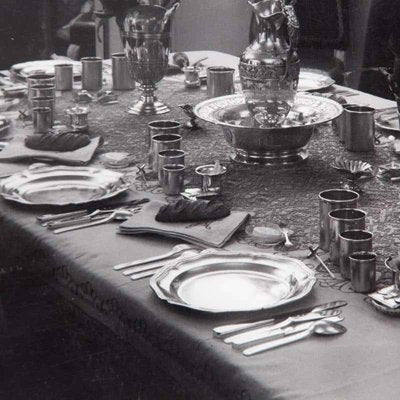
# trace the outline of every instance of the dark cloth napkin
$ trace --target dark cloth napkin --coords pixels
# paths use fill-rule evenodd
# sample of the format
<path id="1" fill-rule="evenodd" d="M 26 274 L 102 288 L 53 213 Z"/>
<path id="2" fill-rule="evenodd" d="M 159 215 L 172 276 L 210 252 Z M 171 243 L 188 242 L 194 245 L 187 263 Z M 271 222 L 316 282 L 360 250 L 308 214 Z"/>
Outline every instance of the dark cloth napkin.
<path id="1" fill-rule="evenodd" d="M 142 211 L 121 224 L 119 228 L 121 234 L 133 234 L 150 233 L 179 239 L 206 247 L 223 247 L 244 222 L 247 218 L 248 214 L 244 212 L 232 212 L 229 216 L 215 220 L 210 220 L 194 222 L 160 222 L 156 221 L 155 217 L 160 209 L 165 203 L 154 200 L 149 203 L 144 205 Z"/>

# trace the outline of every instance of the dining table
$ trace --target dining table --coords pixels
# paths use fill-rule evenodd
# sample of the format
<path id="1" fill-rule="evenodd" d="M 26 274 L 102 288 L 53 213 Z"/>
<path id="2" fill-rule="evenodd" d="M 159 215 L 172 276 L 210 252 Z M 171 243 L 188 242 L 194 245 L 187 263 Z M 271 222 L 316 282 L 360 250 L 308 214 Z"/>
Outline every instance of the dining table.
<path id="1" fill-rule="evenodd" d="M 380 141 L 371 152 L 360 153 L 348 152 L 339 140 L 331 123 L 326 123 L 316 128 L 308 147 L 309 157 L 305 162 L 292 166 L 273 167 L 235 163 L 229 157 L 231 150 L 218 126 L 199 120 L 199 130 L 182 129 L 182 147 L 186 154 L 185 183 L 192 186 L 200 185 L 200 179 L 195 173 L 196 166 L 218 162 L 228 168 L 223 178 L 222 197 L 231 210 L 249 212 L 248 226 L 262 226 L 269 222 L 284 222 L 292 231 L 293 248 L 264 246 L 254 239 L 243 226 L 223 248 L 230 250 L 281 254 L 301 260 L 314 271 L 317 281 L 310 294 L 296 302 L 274 310 L 240 313 L 208 313 L 168 304 L 157 297 L 150 287 L 148 278 L 134 281 L 112 267 L 117 264 L 162 254 L 182 241 L 150 234 L 130 235 L 118 234 L 118 221 L 58 235 L 38 224 L 37 215 L 67 210 L 67 207 L 24 205 L 0 199 L 0 251 L 3 269 L 19 267 L 39 276 L 59 291 L 64 297 L 107 326 L 126 341 L 127 352 L 131 347 L 144 353 L 172 375 L 190 392 L 193 399 L 276 400 L 357 400 L 374 399 L 397 400 L 400 395 L 400 361 L 399 320 L 380 313 L 373 308 L 365 294 L 355 293 L 349 281 L 342 278 L 338 267 L 332 265 L 326 252 L 318 252 L 334 272 L 332 278 L 315 258 L 308 258 L 308 245 L 317 245 L 319 238 L 319 192 L 342 186 L 343 176 L 331 166 L 338 157 L 369 162 L 374 168 L 397 159 L 393 151 L 394 132 L 376 131 Z M 136 166 L 147 163 L 148 149 L 148 121 L 171 119 L 185 123 L 189 119 L 178 106 L 184 104 L 195 105 L 208 97 L 205 85 L 197 89 L 185 88 L 182 73 L 170 73 L 159 83 L 157 94 L 171 109 L 170 113 L 157 116 L 140 116 L 128 114 L 128 108 L 139 94 L 138 90 L 117 92 L 119 102 L 107 105 L 90 103 L 89 132 L 102 137 L 102 142 L 90 165 L 104 166 L 102 155 L 112 152 L 125 152 L 132 155 L 133 164 L 119 169 L 131 185 L 131 193 L 138 198 L 166 199 L 155 178 L 150 176 L 145 183 Z M 348 303 L 343 312 L 346 334 L 327 338 L 314 336 L 304 341 L 250 357 L 244 356 L 213 336 L 213 327 L 243 320 L 267 318 L 271 314 L 315 305 L 341 299 Z M 359 182 L 363 192 L 358 206 L 367 212 L 367 229 L 374 233 L 373 247 L 378 256 L 377 269 L 377 288 L 392 284 L 392 274 L 383 267 L 386 257 L 397 255 L 400 242 L 400 192 L 398 184 L 374 178 Z M 372 106 L 377 109 L 395 106 L 394 102 L 338 85 L 333 85 L 322 91 L 343 96 L 348 102 Z M 65 109 L 75 104 L 71 92 L 64 92 L 56 97 L 56 119 L 66 123 Z M 0 176 L 9 175 L 30 165 L 26 163 L 0 162 Z M 222 65 L 225 56 L 219 52 L 217 64 Z M 18 130 L 23 122 L 16 120 L 14 129 Z"/>

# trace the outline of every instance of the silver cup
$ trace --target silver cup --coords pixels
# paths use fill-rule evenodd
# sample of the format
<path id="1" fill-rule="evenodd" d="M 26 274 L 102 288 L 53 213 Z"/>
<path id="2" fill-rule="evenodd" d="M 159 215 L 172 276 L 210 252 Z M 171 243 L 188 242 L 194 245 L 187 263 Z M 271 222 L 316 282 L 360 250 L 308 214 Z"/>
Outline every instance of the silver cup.
<path id="1" fill-rule="evenodd" d="M 369 252 L 372 251 L 372 244 L 373 234 L 365 230 L 349 230 L 343 232 L 339 234 L 340 246 L 339 244 L 340 250 L 339 249 L 340 259 L 339 261 L 340 265 L 340 270 L 341 274 L 344 279 L 350 279 L 351 276 L 350 271 L 350 261 L 349 257 L 352 253 L 361 251 L 365 251 Z"/>
<path id="2" fill-rule="evenodd" d="M 374 291 L 376 286 L 376 260 L 377 256 L 376 253 L 363 251 L 361 252 L 357 252 L 350 254 L 349 258 L 350 262 L 351 281 L 351 285 L 354 291 L 360 293 L 369 293 Z"/>
<path id="3" fill-rule="evenodd" d="M 156 155 L 157 154 L 153 152 L 151 138 L 156 135 L 161 134 L 180 134 L 180 130 L 183 125 L 177 121 L 171 120 L 158 120 L 156 121 L 152 121 L 148 123 L 147 128 L 148 131 L 147 142 L 149 149 L 149 165 L 151 165 Z"/>
<path id="4" fill-rule="evenodd" d="M 35 85 L 31 85 L 31 96 L 32 98 L 39 97 L 51 97 L 55 100 L 55 88 L 53 85 L 47 84 L 33 84 Z"/>
<path id="5" fill-rule="evenodd" d="M 183 73 L 184 71 L 185 78 L 184 83 L 186 88 L 199 88 L 201 85 L 200 77 L 199 74 L 201 70 L 201 68 L 193 66 L 187 66 L 182 68 Z"/>
<path id="6" fill-rule="evenodd" d="M 185 153 L 183 150 L 175 149 L 169 149 L 167 150 L 163 150 L 158 153 L 158 177 L 160 185 L 162 186 L 164 181 L 164 175 L 163 166 L 169 164 L 176 164 L 185 165 Z"/>
<path id="7" fill-rule="evenodd" d="M 221 166 L 219 171 L 215 172 L 215 166 L 211 164 L 209 165 L 198 166 L 195 170 L 196 173 L 201 176 L 202 180 L 202 184 L 201 186 L 204 193 L 212 192 L 217 193 L 221 193 L 222 183 L 222 178 L 226 171 L 227 170 L 225 166 Z"/>
<path id="8" fill-rule="evenodd" d="M 50 97 L 36 97 L 32 98 L 32 108 L 38 108 L 47 107 L 51 109 L 50 118 L 50 127 L 52 127 L 54 123 L 54 98 Z"/>
<path id="9" fill-rule="evenodd" d="M 37 134 L 43 134 L 48 133 L 51 126 L 51 114 L 52 112 L 50 107 L 37 107 L 32 109 L 32 113 L 34 132 Z"/>
<path id="10" fill-rule="evenodd" d="M 345 119 L 345 146 L 347 150 L 357 152 L 364 152 L 373 150 L 375 141 L 375 122 L 374 118 L 375 112 L 375 108 L 364 106 L 350 106 L 344 109 Z"/>
<path id="11" fill-rule="evenodd" d="M 333 210 L 345 208 L 356 208 L 359 197 L 357 193 L 351 190 L 341 189 L 333 189 L 324 191 L 319 194 L 320 222 L 320 233 L 319 248 L 326 251 L 330 251 L 330 221 L 329 212 Z"/>
<path id="12" fill-rule="evenodd" d="M 135 87 L 135 82 L 132 78 L 129 72 L 128 63 L 127 57 L 126 57 L 125 53 L 113 53 L 112 56 L 112 74 L 113 90 L 133 90 Z"/>
<path id="13" fill-rule="evenodd" d="M 163 166 L 163 172 L 164 176 L 163 183 L 163 190 L 166 195 L 175 196 L 179 195 L 183 191 L 184 187 L 184 174 L 185 166 L 178 164 L 167 164 Z"/>
<path id="14" fill-rule="evenodd" d="M 231 94 L 235 93 L 235 89 L 234 85 L 233 78 L 235 71 L 233 68 L 224 67 L 220 66 L 216 66 L 212 67 L 207 67 L 207 93 L 209 98 L 217 97 Z"/>
<path id="15" fill-rule="evenodd" d="M 346 125 L 346 120 L 344 110 L 343 113 L 331 123 L 335 132 L 338 136 L 339 137 L 339 141 L 343 143 L 345 142 L 345 134 L 348 129 Z M 357 104 L 344 104 L 342 105 L 343 109 L 347 109 L 348 107 L 357 106 L 359 105 Z"/>
<path id="16" fill-rule="evenodd" d="M 365 223 L 366 213 L 362 210 L 345 208 L 347 209 L 340 209 L 334 210 L 329 212 L 330 224 L 330 256 L 331 262 L 335 265 L 339 265 L 339 234 L 344 231 L 357 229 L 361 230 L 365 230 Z"/>
<path id="17" fill-rule="evenodd" d="M 55 66 L 55 84 L 56 90 L 63 91 L 68 91 L 72 90 L 73 86 L 73 65 L 71 64 L 60 64 Z"/>
<path id="18" fill-rule="evenodd" d="M 82 89 L 90 91 L 99 91 L 102 87 L 102 59 L 98 57 L 86 57 L 81 59 L 82 67 Z"/>
<path id="19" fill-rule="evenodd" d="M 180 149 L 181 146 L 182 136 L 175 134 L 159 134 L 152 137 L 151 142 L 151 150 L 154 155 L 151 165 L 153 172 L 158 173 L 158 156 L 159 152 L 169 149 Z"/>

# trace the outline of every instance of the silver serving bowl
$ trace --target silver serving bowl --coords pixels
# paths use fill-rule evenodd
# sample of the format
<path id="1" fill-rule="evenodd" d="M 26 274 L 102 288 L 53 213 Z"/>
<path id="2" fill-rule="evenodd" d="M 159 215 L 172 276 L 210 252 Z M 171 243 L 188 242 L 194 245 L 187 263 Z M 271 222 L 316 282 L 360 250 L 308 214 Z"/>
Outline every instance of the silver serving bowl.
<path id="1" fill-rule="evenodd" d="M 279 165 L 293 164 L 305 160 L 308 156 L 307 145 L 316 126 L 333 120 L 340 116 L 343 110 L 341 105 L 335 101 L 327 98 L 306 94 L 297 94 L 293 108 L 281 126 L 272 128 L 265 128 L 261 126 L 251 117 L 242 94 L 236 94 L 214 98 L 201 102 L 194 108 L 194 112 L 198 118 L 216 125 L 220 126 L 228 143 L 233 149 L 232 160 L 248 164 Z"/>

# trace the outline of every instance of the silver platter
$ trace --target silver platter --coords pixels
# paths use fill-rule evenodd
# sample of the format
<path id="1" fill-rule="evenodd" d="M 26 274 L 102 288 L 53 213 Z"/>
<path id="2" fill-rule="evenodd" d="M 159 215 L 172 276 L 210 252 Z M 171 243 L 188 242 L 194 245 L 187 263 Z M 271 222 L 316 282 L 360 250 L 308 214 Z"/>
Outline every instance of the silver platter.
<path id="1" fill-rule="evenodd" d="M 301 70 L 299 77 L 298 92 L 302 92 L 315 91 L 324 89 L 328 88 L 336 82 L 331 78 L 321 73 L 305 70 Z"/>
<path id="2" fill-rule="evenodd" d="M 26 170 L 11 176 L 0 183 L 0 193 L 5 199 L 28 205 L 55 205 L 60 206 L 76 204 L 81 204 L 111 198 L 127 190 L 130 186 L 123 181 L 123 174 L 109 170 L 91 167 L 51 166 L 46 166 L 42 164 L 34 164 Z"/>
<path id="3" fill-rule="evenodd" d="M 159 298 L 173 304 L 201 311 L 213 313 L 255 311 L 273 308 L 301 299 L 310 292 L 316 281 L 315 275 L 305 264 L 298 260 L 286 257 L 263 253 L 254 253 L 223 251 L 207 249 L 195 256 L 191 255 L 172 261 L 150 279 L 150 285 Z"/>
<path id="4" fill-rule="evenodd" d="M 296 96 L 295 103 L 287 118 L 281 126 L 272 128 L 265 128 L 258 125 L 251 116 L 245 103 L 244 97 L 240 94 L 218 97 L 201 102 L 194 109 L 194 113 L 201 119 L 221 127 L 226 140 L 234 151 L 231 157 L 234 161 L 249 164 L 280 165 L 295 164 L 307 158 L 308 154 L 306 147 L 316 126 L 333 120 L 340 116 L 343 110 L 342 106 L 336 101 L 324 97 L 301 93 Z"/>

